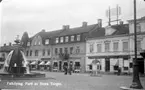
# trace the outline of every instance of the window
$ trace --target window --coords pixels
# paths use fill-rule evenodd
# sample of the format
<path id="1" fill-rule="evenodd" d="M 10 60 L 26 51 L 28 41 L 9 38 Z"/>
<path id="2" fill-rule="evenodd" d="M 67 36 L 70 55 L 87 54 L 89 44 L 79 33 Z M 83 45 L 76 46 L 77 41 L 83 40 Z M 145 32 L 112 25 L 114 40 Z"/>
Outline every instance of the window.
<path id="1" fill-rule="evenodd" d="M 141 25 L 139 24 L 137 24 L 136 29 L 137 27 L 137 32 L 141 32 Z"/>
<path id="2" fill-rule="evenodd" d="M 29 55 L 29 51 L 27 51 L 26 54 L 27 57 Z"/>
<path id="3" fill-rule="evenodd" d="M 50 49 L 47 50 L 47 55 L 50 55 Z"/>
<path id="4" fill-rule="evenodd" d="M 105 52 L 109 52 L 110 48 L 110 43 L 105 43 Z"/>
<path id="5" fill-rule="evenodd" d="M 94 50 L 94 44 L 90 44 L 90 52 L 91 54 Z"/>
<path id="6" fill-rule="evenodd" d="M 39 40 L 38 43 L 39 46 L 41 44 Z"/>
<path id="7" fill-rule="evenodd" d="M 77 35 L 77 41 L 80 41 L 80 35 Z"/>
<path id="8" fill-rule="evenodd" d="M 60 47 L 59 52 L 62 53 L 62 48 L 61 49 Z"/>
<path id="9" fill-rule="evenodd" d="M 69 38 L 67 35 L 65 38 L 65 42 L 68 42 Z"/>
<path id="10" fill-rule="evenodd" d="M 74 41 L 74 36 L 71 36 L 71 41 Z"/>
<path id="11" fill-rule="evenodd" d="M 97 52 L 102 52 L 102 48 L 101 44 L 97 44 Z"/>
<path id="12" fill-rule="evenodd" d="M 28 41 L 27 46 L 30 46 L 30 42 L 29 43 Z"/>
<path id="13" fill-rule="evenodd" d="M 46 39 L 45 41 L 45 45 L 48 45 L 49 43 L 49 39 Z"/>
<path id="14" fill-rule="evenodd" d="M 60 43 L 63 43 L 63 37 L 60 38 Z"/>
<path id="15" fill-rule="evenodd" d="M 114 42 L 113 45 L 113 49 L 114 51 L 118 51 L 118 42 Z"/>
<path id="16" fill-rule="evenodd" d="M 35 40 L 34 45 L 37 45 L 37 42 Z"/>
<path id="17" fill-rule="evenodd" d="M 39 54 L 38 50 L 35 50 L 35 56 L 38 56 L 38 52 Z"/>
<path id="18" fill-rule="evenodd" d="M 56 43 L 59 43 L 59 38 L 56 38 Z"/>
<path id="19" fill-rule="evenodd" d="M 68 48 L 65 48 L 65 51 L 63 52 L 68 53 Z"/>
<path id="20" fill-rule="evenodd" d="M 30 56 L 32 56 L 32 50 L 30 50 Z"/>
<path id="21" fill-rule="evenodd" d="M 80 53 L 80 47 L 78 45 L 76 48 L 76 52 L 77 54 Z"/>
<path id="22" fill-rule="evenodd" d="M 142 50 L 141 45 L 141 41 L 137 41 L 137 51 L 138 51 Z"/>
<path id="23" fill-rule="evenodd" d="M 73 47 L 70 47 L 70 54 L 73 54 Z"/>
<path id="24" fill-rule="evenodd" d="M 123 42 L 123 51 L 128 51 L 128 42 Z"/>
<path id="25" fill-rule="evenodd" d="M 58 53 L 58 49 L 56 47 L 55 49 L 55 53 L 57 56 Z"/>
<path id="26" fill-rule="evenodd" d="M 45 56 L 45 50 L 44 48 L 42 55 Z"/>

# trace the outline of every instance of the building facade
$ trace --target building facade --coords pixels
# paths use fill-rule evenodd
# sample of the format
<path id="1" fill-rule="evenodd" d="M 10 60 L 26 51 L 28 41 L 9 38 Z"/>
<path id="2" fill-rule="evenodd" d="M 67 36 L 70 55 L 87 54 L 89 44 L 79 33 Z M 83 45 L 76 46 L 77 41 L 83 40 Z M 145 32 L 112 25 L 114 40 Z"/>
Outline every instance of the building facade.
<path id="1" fill-rule="evenodd" d="M 90 71 L 91 69 L 90 63 L 91 64 L 93 60 L 97 60 L 96 59 L 100 61 L 100 68 L 102 72 L 116 72 L 117 69 L 116 66 L 121 68 L 121 71 L 125 73 L 132 73 L 132 69 L 134 56 L 134 35 L 133 30 L 134 32 L 133 25 L 133 20 L 128 20 L 129 24 L 125 24 L 121 23 L 119 25 L 115 25 L 109 26 L 103 28 L 99 28 L 93 31 L 88 38 L 86 42 L 86 71 Z M 141 53 L 144 49 L 145 41 L 144 33 L 145 27 L 145 19 L 143 18 L 139 19 L 138 18 L 137 33 L 137 47 L 139 67 L 139 72 L 143 74 L 145 71 L 145 63 L 144 59 L 140 56 L 140 51 Z M 138 30 L 139 29 L 141 30 Z"/>
<path id="2" fill-rule="evenodd" d="M 69 25 L 64 25 L 62 28 L 62 29 L 49 32 L 45 32 L 45 30 L 43 30 L 27 40 L 26 39 L 25 41 L 27 35 L 25 36 L 23 36 L 21 42 L 22 45 L 26 43 L 25 53 L 28 60 L 32 66 L 32 68 L 41 69 L 40 65 L 41 66 L 45 67 L 43 69 L 48 68 L 44 66 L 48 63 L 49 63 L 50 70 L 61 71 L 63 71 L 63 65 L 67 63 L 66 62 L 65 60 L 62 60 L 61 55 L 66 53 L 69 54 L 69 61 L 72 62 L 74 71 L 75 70 L 77 70 L 81 72 L 85 72 L 85 66 L 86 46 L 86 37 L 90 34 L 88 33 L 97 27 L 98 27 L 98 24 L 88 25 L 87 26 L 87 22 L 83 22 L 81 27 L 70 28 Z M 98 22 L 100 20 L 99 18 Z M 23 38 L 24 37 L 25 37 L 25 39 Z"/>

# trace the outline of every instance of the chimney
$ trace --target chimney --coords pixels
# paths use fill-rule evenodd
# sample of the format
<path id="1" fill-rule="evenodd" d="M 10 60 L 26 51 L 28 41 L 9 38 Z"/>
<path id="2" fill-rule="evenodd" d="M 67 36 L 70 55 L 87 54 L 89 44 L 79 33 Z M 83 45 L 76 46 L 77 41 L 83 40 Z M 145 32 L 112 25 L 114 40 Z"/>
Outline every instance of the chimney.
<path id="1" fill-rule="evenodd" d="M 87 26 L 87 22 L 82 22 L 82 27 L 86 27 Z"/>
<path id="2" fill-rule="evenodd" d="M 3 45 L 6 46 L 6 43 Z"/>
<path id="3" fill-rule="evenodd" d="M 123 25 L 123 21 L 120 21 L 120 25 Z"/>
<path id="4" fill-rule="evenodd" d="M 9 46 L 11 46 L 12 45 L 10 41 Z"/>
<path id="5" fill-rule="evenodd" d="M 102 19 L 98 19 L 98 25 L 101 29 L 102 25 Z"/>
<path id="6" fill-rule="evenodd" d="M 69 29 L 69 25 L 63 25 L 63 30 L 68 30 Z"/>
<path id="7" fill-rule="evenodd" d="M 42 32 L 45 32 L 45 29 L 42 29 Z"/>

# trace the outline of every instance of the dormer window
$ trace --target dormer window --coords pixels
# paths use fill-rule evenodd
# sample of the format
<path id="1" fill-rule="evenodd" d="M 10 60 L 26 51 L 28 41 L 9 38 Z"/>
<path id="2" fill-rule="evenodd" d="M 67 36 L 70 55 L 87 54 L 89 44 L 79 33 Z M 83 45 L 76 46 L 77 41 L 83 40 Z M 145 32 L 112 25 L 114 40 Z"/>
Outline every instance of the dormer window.
<path id="1" fill-rule="evenodd" d="M 49 43 L 49 39 L 46 39 L 45 41 L 45 45 L 48 45 Z"/>
<path id="2" fill-rule="evenodd" d="M 67 35 L 65 38 L 65 42 L 68 42 L 69 38 Z"/>
<path id="3" fill-rule="evenodd" d="M 63 37 L 60 37 L 60 43 L 63 43 Z"/>
<path id="4" fill-rule="evenodd" d="M 59 38 L 56 38 L 55 42 L 58 43 L 59 43 Z"/>
<path id="5" fill-rule="evenodd" d="M 39 40 L 38 43 L 39 46 L 41 44 Z"/>
<path id="6" fill-rule="evenodd" d="M 77 41 L 80 41 L 80 35 L 77 35 Z"/>
<path id="7" fill-rule="evenodd" d="M 27 46 L 30 46 L 30 42 L 29 43 L 28 41 Z"/>
<path id="8" fill-rule="evenodd" d="M 71 40 L 73 43 L 74 39 L 74 36 L 71 36 Z"/>

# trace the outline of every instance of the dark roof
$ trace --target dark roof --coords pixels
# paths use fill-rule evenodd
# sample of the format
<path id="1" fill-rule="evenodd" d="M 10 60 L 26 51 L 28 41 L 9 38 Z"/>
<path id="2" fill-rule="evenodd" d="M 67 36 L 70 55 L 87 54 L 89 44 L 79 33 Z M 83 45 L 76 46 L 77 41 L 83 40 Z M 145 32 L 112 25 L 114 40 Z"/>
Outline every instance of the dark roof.
<path id="1" fill-rule="evenodd" d="M 47 32 L 43 31 L 39 32 L 32 37 L 31 36 L 30 41 L 36 36 L 39 36 L 37 35 L 41 36 L 43 43 L 45 39 L 57 36 L 59 33 L 63 31 L 64 30 L 57 30 L 55 31 L 51 31 Z"/>
<path id="2" fill-rule="evenodd" d="M 101 37 L 105 36 L 105 28 L 97 28 L 95 29 L 89 33 L 89 34 L 88 38 Z"/>
<path id="3" fill-rule="evenodd" d="M 128 24 L 124 24 L 122 25 L 112 25 L 111 28 L 114 28 L 116 30 L 113 34 L 109 35 L 106 36 L 109 36 L 116 35 L 129 34 L 129 25 Z M 105 35 L 105 28 L 103 27 L 101 28 L 97 28 L 90 32 L 88 38 L 93 38 L 100 37 L 104 37 Z"/>
<path id="4" fill-rule="evenodd" d="M 124 24 L 122 25 L 118 25 L 110 26 L 115 29 L 117 30 L 111 35 L 116 35 L 129 34 L 129 25 L 128 24 Z"/>
<path id="5" fill-rule="evenodd" d="M 63 36 L 70 35 L 83 33 L 88 32 L 91 30 L 92 30 L 98 25 L 96 24 L 92 24 L 94 25 L 89 25 L 82 27 L 71 28 L 67 30 L 63 30 L 58 36 Z"/>

